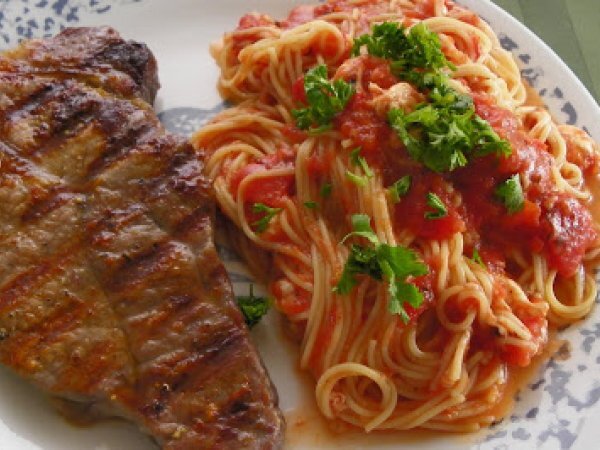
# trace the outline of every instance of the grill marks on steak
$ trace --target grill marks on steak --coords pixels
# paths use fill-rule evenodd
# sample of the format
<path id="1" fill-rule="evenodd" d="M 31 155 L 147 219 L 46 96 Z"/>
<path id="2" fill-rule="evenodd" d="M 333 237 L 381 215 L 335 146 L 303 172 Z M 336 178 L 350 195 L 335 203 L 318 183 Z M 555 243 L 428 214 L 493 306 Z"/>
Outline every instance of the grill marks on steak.
<path id="1" fill-rule="evenodd" d="M 52 39 L 30 41 L 10 51 L 4 53 L 5 57 L 0 62 L 0 71 L 43 76 L 58 80 L 65 79 L 75 79 L 93 87 L 99 87 L 114 94 L 129 98 L 135 96 L 152 103 L 159 87 L 156 59 L 144 44 L 131 41 L 124 41 L 116 31 L 107 27 L 98 28 L 68 28 Z"/>
<path id="2" fill-rule="evenodd" d="M 283 425 L 275 393 L 250 342 L 241 316 L 234 304 L 230 284 L 212 241 L 213 200 L 210 186 L 202 175 L 202 162 L 185 140 L 166 133 L 145 100 L 153 100 L 157 86 L 155 60 L 143 45 L 122 41 L 113 29 L 94 29 L 70 29 L 49 40 L 28 42 L 0 56 L 0 361 L 48 392 L 93 414 L 121 416 L 137 422 L 166 449 L 270 449 L 282 446 Z"/>

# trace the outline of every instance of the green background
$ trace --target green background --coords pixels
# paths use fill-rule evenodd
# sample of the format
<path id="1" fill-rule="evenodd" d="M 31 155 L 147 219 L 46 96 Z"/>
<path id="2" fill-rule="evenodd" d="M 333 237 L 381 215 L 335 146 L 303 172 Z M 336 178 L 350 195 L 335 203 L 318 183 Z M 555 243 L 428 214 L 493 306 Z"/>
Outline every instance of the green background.
<path id="1" fill-rule="evenodd" d="M 578 76 L 600 104 L 600 0 L 492 0 L 497 4 L 523 23 L 556 51 Z"/>

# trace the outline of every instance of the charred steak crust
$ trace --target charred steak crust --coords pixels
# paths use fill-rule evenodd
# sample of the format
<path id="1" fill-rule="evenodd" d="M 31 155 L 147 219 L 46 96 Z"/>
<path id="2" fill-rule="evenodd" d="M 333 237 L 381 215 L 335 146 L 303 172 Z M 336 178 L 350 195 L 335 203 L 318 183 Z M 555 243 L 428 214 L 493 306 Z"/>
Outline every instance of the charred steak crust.
<path id="1" fill-rule="evenodd" d="M 276 396 L 233 300 L 230 283 L 213 245 L 214 200 L 210 185 L 202 174 L 202 158 L 181 138 L 167 133 L 146 101 L 153 101 L 158 85 L 155 59 L 145 45 L 123 40 L 111 28 L 69 28 L 54 38 L 27 42 L 0 57 L 0 361 L 45 391 L 95 415 L 124 417 L 137 423 L 165 449 L 276 449 L 282 447 L 284 427 Z"/>
<path id="2" fill-rule="evenodd" d="M 66 28 L 56 36 L 50 39 L 26 41 L 14 50 L 6 52 L 0 70 L 14 71 L 59 79 L 70 78 L 79 80 L 93 87 L 101 87 L 114 94 L 127 97 L 138 96 L 153 104 L 159 85 L 156 59 L 145 44 L 122 39 L 118 32 L 109 27 L 90 28 L 86 27 Z"/>

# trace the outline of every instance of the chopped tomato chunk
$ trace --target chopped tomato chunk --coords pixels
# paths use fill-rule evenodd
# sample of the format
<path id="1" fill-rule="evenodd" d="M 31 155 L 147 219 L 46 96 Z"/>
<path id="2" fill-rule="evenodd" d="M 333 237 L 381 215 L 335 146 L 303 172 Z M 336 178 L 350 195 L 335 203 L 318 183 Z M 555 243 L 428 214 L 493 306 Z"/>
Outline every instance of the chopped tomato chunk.
<path id="1" fill-rule="evenodd" d="M 238 30 L 248 29 L 249 28 L 261 26 L 269 26 L 274 24 L 274 21 L 268 16 L 263 14 L 255 13 L 248 13 L 241 18 L 238 25 Z"/>
<path id="2" fill-rule="evenodd" d="M 277 207 L 282 205 L 284 198 L 293 195 L 295 188 L 295 179 L 293 174 L 290 175 L 263 177 L 250 181 L 245 188 L 244 195 L 244 201 L 250 205 L 257 203 L 263 203 L 271 207 Z M 272 155 L 267 155 L 260 159 L 241 168 L 231 177 L 230 186 L 230 192 L 235 195 L 241 182 L 249 175 L 275 168 L 291 167 L 294 155 L 290 150 L 283 148 Z"/>
<path id="3" fill-rule="evenodd" d="M 304 76 L 301 76 L 293 83 L 292 88 L 292 99 L 296 102 L 304 105 L 307 103 L 306 92 L 304 86 Z"/>
<path id="4" fill-rule="evenodd" d="M 349 102 L 346 108 L 335 120 L 335 127 L 340 130 L 344 137 L 352 140 L 356 145 L 362 148 L 361 154 L 367 157 L 370 162 L 381 158 L 381 150 L 384 145 L 390 138 L 393 132 L 386 122 L 379 117 L 370 105 L 369 98 L 366 94 L 355 94 Z"/>
<path id="5" fill-rule="evenodd" d="M 446 239 L 458 232 L 465 230 L 465 224 L 453 202 L 451 194 L 448 190 L 449 186 L 440 175 L 429 172 L 412 176 L 412 184 L 407 194 L 396 207 L 394 216 L 396 224 L 401 228 L 408 228 L 418 237 L 437 240 Z M 426 214 L 432 210 L 427 204 L 427 196 L 430 192 L 438 196 L 447 210 L 447 214 L 440 218 L 426 218 Z"/>

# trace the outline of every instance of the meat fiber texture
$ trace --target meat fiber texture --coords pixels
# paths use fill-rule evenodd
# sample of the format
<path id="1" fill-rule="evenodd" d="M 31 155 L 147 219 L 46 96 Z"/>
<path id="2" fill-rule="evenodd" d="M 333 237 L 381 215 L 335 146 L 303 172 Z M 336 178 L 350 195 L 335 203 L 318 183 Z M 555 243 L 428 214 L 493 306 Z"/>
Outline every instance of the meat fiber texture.
<path id="1" fill-rule="evenodd" d="M 123 40 L 115 30 L 106 28 L 71 28 L 48 40 L 30 40 L 0 55 L 0 361 L 39 388 L 62 401 L 62 406 L 95 417 L 121 417 L 136 423 L 164 449 L 273 449 L 281 447 L 284 427 L 275 392 L 234 303 L 231 286 L 213 243 L 214 200 L 210 185 L 202 174 L 203 162 L 184 139 L 164 131 L 151 107 L 158 87 L 156 60 L 144 44 Z"/>

